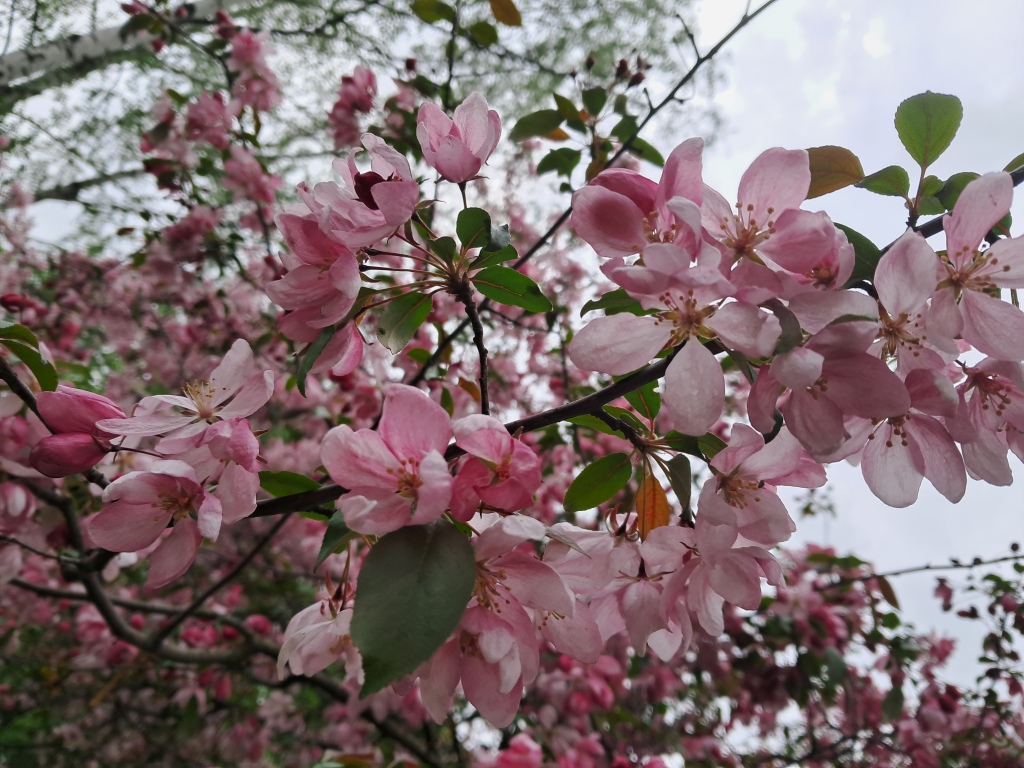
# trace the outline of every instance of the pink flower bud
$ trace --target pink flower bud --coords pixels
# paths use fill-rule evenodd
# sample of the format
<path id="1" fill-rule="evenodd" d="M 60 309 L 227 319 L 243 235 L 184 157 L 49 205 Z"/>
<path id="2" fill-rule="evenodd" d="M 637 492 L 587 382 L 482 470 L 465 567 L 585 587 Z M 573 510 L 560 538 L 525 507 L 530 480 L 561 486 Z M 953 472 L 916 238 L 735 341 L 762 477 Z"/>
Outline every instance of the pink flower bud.
<path id="1" fill-rule="evenodd" d="M 250 630 L 257 634 L 264 636 L 269 636 L 272 630 L 272 625 L 268 618 L 261 615 L 255 614 L 246 618 L 244 623 Z"/>
<path id="2" fill-rule="evenodd" d="M 462 183 L 474 178 L 496 147 L 501 131 L 501 121 L 496 111 L 488 109 L 487 101 L 478 93 L 473 92 L 454 112 L 453 119 L 448 117 L 436 104 L 424 103 L 420 109 L 417 120 L 417 136 L 426 162 L 448 181 Z"/>
<path id="3" fill-rule="evenodd" d="M 104 446 L 90 434 L 81 432 L 52 435 L 43 439 L 32 448 L 29 457 L 29 464 L 42 474 L 53 478 L 64 477 L 86 471 L 96 465 L 109 452 L 109 447 Z"/>
<path id="4" fill-rule="evenodd" d="M 60 384 L 55 392 L 41 392 L 37 398 L 37 405 L 42 416 L 49 427 L 57 433 L 84 433 L 106 438 L 110 434 L 97 430 L 96 422 L 103 419 L 114 418 L 125 418 L 124 412 L 115 404 L 104 396 Z"/>

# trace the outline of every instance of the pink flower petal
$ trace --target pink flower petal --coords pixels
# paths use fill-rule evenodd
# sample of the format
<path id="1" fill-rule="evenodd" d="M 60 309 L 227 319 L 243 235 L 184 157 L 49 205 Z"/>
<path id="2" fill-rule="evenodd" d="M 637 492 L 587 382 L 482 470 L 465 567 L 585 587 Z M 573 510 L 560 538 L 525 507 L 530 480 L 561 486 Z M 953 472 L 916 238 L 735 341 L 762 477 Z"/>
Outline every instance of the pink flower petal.
<path id="1" fill-rule="evenodd" d="M 576 366 L 582 370 L 595 371 L 617 375 L 628 373 L 645 365 L 657 355 L 669 340 L 672 330 L 671 325 L 652 316 L 636 316 L 629 313 L 620 313 L 603 317 L 596 318 L 574 336 L 569 348 L 569 357 Z"/>
<path id="2" fill-rule="evenodd" d="M 160 545 L 150 556 L 150 566 L 146 584 L 147 591 L 157 589 L 178 579 L 186 572 L 194 560 L 201 541 L 201 537 L 195 522 L 190 517 L 179 521 Z"/>
<path id="3" fill-rule="evenodd" d="M 721 415 L 724 404 L 725 382 L 721 366 L 715 357 L 695 338 L 691 338 L 681 349 L 668 367 L 665 379 L 663 400 L 675 428 L 684 434 L 702 436 L 716 424 Z"/>
<path id="4" fill-rule="evenodd" d="M 407 385 L 391 384 L 386 390 L 379 432 L 390 449 L 400 459 L 419 459 L 431 451 L 443 454 L 452 435 L 450 417 L 444 409 L 420 390 Z"/>

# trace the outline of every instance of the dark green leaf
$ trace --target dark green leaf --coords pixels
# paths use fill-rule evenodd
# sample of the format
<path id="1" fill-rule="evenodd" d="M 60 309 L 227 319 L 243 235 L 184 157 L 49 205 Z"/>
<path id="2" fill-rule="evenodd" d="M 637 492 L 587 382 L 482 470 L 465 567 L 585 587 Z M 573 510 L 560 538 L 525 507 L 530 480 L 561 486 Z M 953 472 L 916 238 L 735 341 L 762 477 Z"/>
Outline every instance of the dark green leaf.
<path id="1" fill-rule="evenodd" d="M 927 175 L 922 181 L 919 191 L 919 195 L 924 196 L 936 196 L 943 186 L 943 181 L 934 175 Z"/>
<path id="2" fill-rule="evenodd" d="M 676 430 L 671 431 L 663 438 L 667 446 L 673 450 L 692 455 L 703 459 L 704 457 L 701 451 L 696 437 L 682 434 Z"/>
<path id="3" fill-rule="evenodd" d="M 835 226 L 844 233 L 855 251 L 855 263 L 851 281 L 855 281 L 863 279 L 872 280 L 878 262 L 882 256 L 881 250 L 865 236 L 849 227 L 836 222 Z"/>
<path id="4" fill-rule="evenodd" d="M 557 93 L 552 93 L 553 97 L 556 103 L 558 110 L 566 120 L 579 120 L 579 110 L 571 100 Z"/>
<path id="5" fill-rule="evenodd" d="M 1010 172 L 1014 171 L 1020 168 L 1024 167 L 1024 153 L 1021 153 L 1009 162 L 1003 169 L 1003 171 Z"/>
<path id="6" fill-rule="evenodd" d="M 960 172 L 954 174 L 947 179 L 936 196 L 945 208 L 946 210 L 951 211 L 959 198 L 965 187 L 972 181 L 979 178 L 979 174 L 972 172 Z"/>
<path id="7" fill-rule="evenodd" d="M 598 432 L 624 438 L 625 436 L 621 431 L 615 430 L 606 423 L 597 417 L 591 414 L 585 414 L 568 419 L 568 421 L 575 425 L 592 429 Z"/>
<path id="8" fill-rule="evenodd" d="M 44 359 L 38 348 L 38 341 L 32 331 L 22 325 L 0 321 L 0 345 L 5 347 L 29 368 L 43 391 L 55 391 L 58 385 L 58 377 L 56 371 L 51 363 Z"/>
<path id="9" fill-rule="evenodd" d="M 864 178 L 854 186 L 882 195 L 909 198 L 909 176 L 906 170 L 898 166 L 889 166 Z"/>
<path id="10" fill-rule="evenodd" d="M 306 380 L 316 361 L 336 332 L 336 326 L 328 326 L 322 330 L 316 339 L 308 346 L 299 362 L 296 374 L 296 384 L 299 392 L 304 398 Z"/>
<path id="11" fill-rule="evenodd" d="M 288 496 L 309 491 L 317 490 L 321 487 L 320 483 L 305 475 L 288 471 L 271 471 L 265 470 L 259 472 L 260 487 L 274 497 Z"/>
<path id="12" fill-rule="evenodd" d="M 599 299 L 588 301 L 581 310 L 581 316 L 592 310 L 603 310 L 609 315 L 624 312 L 629 312 L 636 315 L 644 315 L 645 311 L 638 301 L 624 290 L 620 288 L 606 293 Z"/>
<path id="13" fill-rule="evenodd" d="M 637 418 L 631 411 L 617 406 L 605 405 L 603 410 L 626 423 L 636 431 L 642 434 L 646 433 L 647 429 Z"/>
<path id="14" fill-rule="evenodd" d="M 582 154 L 581 150 L 564 147 L 551 149 L 540 161 L 537 166 L 538 176 L 553 171 L 561 176 L 571 177 L 571 173 L 579 164 Z"/>
<path id="15" fill-rule="evenodd" d="M 708 433 L 698 438 L 698 445 L 703 454 L 709 459 L 713 458 L 722 450 L 726 447 L 726 443 L 722 439 L 711 433 Z"/>
<path id="16" fill-rule="evenodd" d="M 359 695 L 364 697 L 411 673 L 424 662 L 445 642 L 460 620 L 471 596 L 477 573 L 474 552 L 467 538 L 445 521 L 429 526 L 408 526 L 383 536 L 371 549 L 360 571 L 351 627 L 352 639 L 362 655 L 365 682 Z"/>
<path id="17" fill-rule="evenodd" d="M 489 266 L 471 277 L 472 282 L 483 295 L 502 304 L 520 307 L 534 313 L 548 312 L 552 309 L 552 305 L 532 279 L 513 269 L 501 266 Z"/>
<path id="18" fill-rule="evenodd" d="M 660 410 L 661 402 L 660 394 L 656 391 L 657 383 L 656 381 L 647 384 L 625 395 L 626 400 L 642 417 L 651 421 L 657 416 Z"/>
<path id="19" fill-rule="evenodd" d="M 454 259 L 457 249 L 457 245 L 453 237 L 445 236 L 429 241 L 430 250 L 450 264 Z"/>
<path id="20" fill-rule="evenodd" d="M 834 646 L 830 646 L 825 649 L 824 658 L 825 669 L 827 669 L 829 680 L 833 685 L 837 685 L 845 679 L 847 674 L 847 665 L 841 653 L 836 650 Z"/>
<path id="21" fill-rule="evenodd" d="M 316 561 L 315 568 L 319 568 L 326 558 L 348 544 L 355 534 L 349 530 L 344 521 L 341 511 L 337 510 L 333 513 L 326 528 L 319 553 Z"/>
<path id="22" fill-rule="evenodd" d="M 447 21 L 453 21 L 455 17 L 454 9 L 449 5 L 439 0 L 412 0 L 411 7 L 412 12 L 423 21 L 432 24 L 442 20 Z"/>
<path id="23" fill-rule="evenodd" d="M 551 109 L 546 109 L 525 115 L 519 119 L 509 134 L 509 141 L 518 142 L 531 137 L 544 136 L 550 133 L 560 126 L 564 119 L 559 111 Z"/>
<path id="24" fill-rule="evenodd" d="M 684 512 L 689 508 L 692 494 L 692 471 L 689 459 L 684 454 L 678 454 L 667 462 L 667 476 L 671 486 L 677 497 Z"/>
<path id="25" fill-rule="evenodd" d="M 445 411 L 451 416 L 454 412 L 454 400 L 450 390 L 446 387 L 441 387 L 440 404 Z"/>
<path id="26" fill-rule="evenodd" d="M 498 41 L 498 33 L 496 28 L 488 22 L 481 20 L 471 24 L 468 30 L 470 35 L 474 41 L 484 47 L 489 47 Z"/>
<path id="27" fill-rule="evenodd" d="M 490 242 L 491 230 L 491 217 L 485 210 L 478 208 L 467 208 L 460 212 L 457 219 L 456 232 L 464 248 L 476 248 L 485 246 Z"/>
<path id="28" fill-rule="evenodd" d="M 564 507 L 567 511 L 576 512 L 593 508 L 609 500 L 627 484 L 632 474 L 632 466 L 628 455 L 624 453 L 613 453 L 600 458 L 585 468 L 574 480 L 565 493 Z"/>
<path id="29" fill-rule="evenodd" d="M 775 355 L 784 354 L 802 343 L 803 339 L 803 333 L 801 325 L 795 314 L 778 299 L 772 299 L 765 304 L 775 315 L 781 326 L 781 336 L 774 351 Z"/>
<path id="30" fill-rule="evenodd" d="M 958 131 L 963 115 L 963 108 L 959 99 L 954 96 L 934 93 L 929 91 L 904 100 L 897 109 L 895 119 L 896 130 L 902 143 L 909 153 L 922 168 L 927 168 L 947 149 Z"/>
<path id="31" fill-rule="evenodd" d="M 592 116 L 598 116 L 607 102 L 608 94 L 604 87 L 598 86 L 586 89 L 582 93 L 582 99 L 584 107 Z"/>
<path id="32" fill-rule="evenodd" d="M 893 720 L 899 717 L 903 711 L 904 701 L 904 695 L 900 686 L 894 686 L 886 695 L 883 700 L 881 705 L 882 711 L 888 720 Z"/>
<path id="33" fill-rule="evenodd" d="M 418 293 L 406 293 L 389 302 L 380 318 L 377 333 L 378 340 L 395 355 L 402 350 L 415 335 L 432 310 L 432 296 Z"/>
<path id="34" fill-rule="evenodd" d="M 937 215 L 945 213 L 946 209 L 939 199 L 934 196 L 923 196 L 918 203 L 918 213 L 921 215 Z"/>
<path id="35" fill-rule="evenodd" d="M 627 150 L 634 154 L 658 167 L 664 167 L 665 161 L 663 157 L 659 151 L 643 139 L 635 138 L 630 143 Z"/>
<path id="36" fill-rule="evenodd" d="M 498 250 L 492 251 L 482 250 L 470 265 L 469 269 L 479 269 L 503 263 L 518 258 L 518 253 L 514 247 L 508 245 Z"/>
<path id="37" fill-rule="evenodd" d="M 611 130 L 611 134 L 622 143 L 634 137 L 638 132 L 638 123 L 634 116 L 625 115 Z"/>

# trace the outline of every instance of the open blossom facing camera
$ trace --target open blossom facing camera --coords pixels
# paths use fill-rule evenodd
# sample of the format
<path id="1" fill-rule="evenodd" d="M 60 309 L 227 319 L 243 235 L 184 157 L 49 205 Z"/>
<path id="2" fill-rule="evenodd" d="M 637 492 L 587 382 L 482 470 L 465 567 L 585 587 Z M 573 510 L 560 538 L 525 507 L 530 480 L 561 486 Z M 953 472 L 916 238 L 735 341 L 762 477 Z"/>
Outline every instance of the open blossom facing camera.
<path id="1" fill-rule="evenodd" d="M 452 495 L 452 479 L 444 454 L 452 433 L 449 415 L 421 391 L 405 385 L 392 385 L 387 388 L 378 431 L 363 429 L 356 431 L 345 425 L 334 427 L 324 438 L 321 450 L 323 464 L 334 481 L 350 490 L 337 503 L 349 528 L 364 534 L 381 534 L 408 525 L 420 525 L 437 520 L 447 509 Z"/>

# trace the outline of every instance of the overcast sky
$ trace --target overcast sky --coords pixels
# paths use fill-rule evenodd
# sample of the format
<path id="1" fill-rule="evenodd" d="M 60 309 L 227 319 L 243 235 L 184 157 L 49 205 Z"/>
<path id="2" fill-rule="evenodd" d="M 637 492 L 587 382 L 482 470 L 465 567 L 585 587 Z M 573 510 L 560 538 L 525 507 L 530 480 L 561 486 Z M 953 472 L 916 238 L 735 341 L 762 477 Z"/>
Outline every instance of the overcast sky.
<path id="1" fill-rule="evenodd" d="M 781 0 L 730 42 L 725 70 L 728 82 L 715 96 L 726 122 L 718 139 L 704 155 L 704 180 L 732 199 L 742 172 L 761 151 L 774 145 L 795 148 L 837 144 L 855 151 L 868 174 L 892 164 L 913 167 L 892 126 L 895 109 L 903 99 L 926 90 L 956 95 L 964 104 L 964 120 L 956 140 L 931 171 L 943 179 L 957 171 L 998 171 L 1024 150 L 1024 49 L 1019 40 L 1024 25 L 1024 3 L 1014 0 L 899 0 Z M 823 542 L 873 561 L 880 570 L 1006 554 L 1010 541 L 1024 541 L 1024 487 L 995 488 L 971 480 L 964 500 L 953 506 L 925 483 L 918 504 L 903 510 L 889 509 L 867 492 L 859 469 L 844 463 L 831 468 L 830 477 L 838 514 L 836 519 L 799 521 L 795 542 Z M 906 215 L 898 199 L 875 196 L 861 190 L 847 189 L 809 202 L 806 207 L 823 210 L 882 244 L 898 237 Z M 980 647 L 965 622 L 942 614 L 932 596 L 935 574 L 903 577 L 895 582 L 906 616 L 920 628 L 939 627 L 962 638 L 964 649 L 949 672 L 964 683 L 978 673 L 972 661 Z M 733 0 L 703 0 L 699 6 L 702 45 L 711 46 L 737 21 L 746 3 Z M 1014 204 L 1015 234 L 1024 233 L 1024 194 Z M 1024 467 L 1011 458 L 1018 483 L 1024 482 Z"/>

